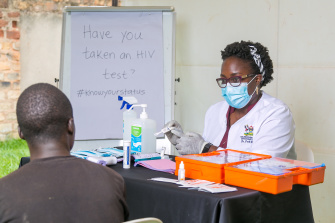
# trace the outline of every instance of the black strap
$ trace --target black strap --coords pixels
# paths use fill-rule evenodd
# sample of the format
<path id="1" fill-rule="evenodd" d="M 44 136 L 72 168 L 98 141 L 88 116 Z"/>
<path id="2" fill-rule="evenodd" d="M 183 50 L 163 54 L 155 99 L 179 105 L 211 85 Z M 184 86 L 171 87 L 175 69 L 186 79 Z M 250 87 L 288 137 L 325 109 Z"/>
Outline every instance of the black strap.
<path id="1" fill-rule="evenodd" d="M 214 144 L 210 143 L 207 143 L 204 147 L 202 151 L 202 153 L 207 153 L 212 145 Z"/>

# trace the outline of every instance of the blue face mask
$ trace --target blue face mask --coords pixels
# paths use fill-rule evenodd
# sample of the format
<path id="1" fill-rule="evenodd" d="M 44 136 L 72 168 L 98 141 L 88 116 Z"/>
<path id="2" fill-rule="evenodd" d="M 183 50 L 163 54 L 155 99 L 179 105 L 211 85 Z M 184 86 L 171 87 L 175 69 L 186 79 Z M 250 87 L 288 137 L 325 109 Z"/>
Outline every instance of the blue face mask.
<path id="1" fill-rule="evenodd" d="M 256 76 L 248 83 L 241 83 L 241 85 L 237 87 L 230 86 L 229 82 L 225 88 L 221 88 L 222 92 L 222 95 L 230 106 L 235 108 L 238 109 L 245 107 L 248 104 L 256 89 L 256 87 L 254 91 L 251 96 L 248 93 L 248 85 Z"/>

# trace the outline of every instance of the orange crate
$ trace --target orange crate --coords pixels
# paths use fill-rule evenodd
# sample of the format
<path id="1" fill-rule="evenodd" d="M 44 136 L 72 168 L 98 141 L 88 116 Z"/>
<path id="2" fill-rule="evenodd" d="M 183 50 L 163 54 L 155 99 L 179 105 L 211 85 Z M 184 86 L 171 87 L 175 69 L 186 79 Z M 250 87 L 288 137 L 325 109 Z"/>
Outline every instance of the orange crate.
<path id="1" fill-rule="evenodd" d="M 232 185 L 251 189 L 265 192 L 273 194 L 276 194 L 292 190 L 293 180 L 293 176 L 289 174 L 280 176 L 276 176 L 268 174 L 258 173 L 232 167 L 227 166 L 225 169 L 225 183 Z"/>
<path id="2" fill-rule="evenodd" d="M 315 168 L 311 173 L 307 174 L 297 175 L 294 179 L 294 184 L 297 184 L 309 186 L 320 183 L 323 183 L 324 181 L 324 176 L 326 167 L 322 167 L 318 168 Z"/>
<path id="3" fill-rule="evenodd" d="M 201 179 L 210 181 L 218 183 L 225 183 L 225 172 L 224 167 L 228 164 L 238 164 L 269 158 L 272 156 L 261 154 L 251 153 L 235 150 L 227 149 L 225 150 L 216 151 L 209 153 L 199 154 L 195 154 L 180 156 L 175 158 L 176 162 L 176 168 L 175 175 L 178 175 L 178 171 L 180 162 L 183 161 L 185 168 L 185 177 L 195 179 Z M 216 163 L 212 161 L 218 162 Z"/>
<path id="4" fill-rule="evenodd" d="M 304 161 L 294 160 L 282 158 L 274 158 L 277 160 L 285 162 L 290 163 L 296 167 L 296 169 L 293 168 L 288 170 L 293 172 L 294 177 L 293 180 L 294 180 L 293 184 L 297 184 L 309 186 L 320 183 L 323 183 L 324 179 L 325 170 L 326 168 L 324 164 L 320 165 L 321 164 L 312 163 Z"/>
<path id="5" fill-rule="evenodd" d="M 298 174 L 295 176 L 294 175 L 294 180 L 293 184 L 297 184 L 309 186 L 320 183 L 323 183 L 324 179 L 325 169 L 326 167 L 324 166 L 322 167 L 310 169 L 312 170 L 310 173 Z"/>
<path id="6" fill-rule="evenodd" d="M 270 159 L 235 165 L 229 165 L 225 166 L 225 183 L 233 185 L 247 188 L 274 194 L 290 191 L 292 188 L 293 184 L 298 184 L 310 186 L 311 185 L 323 182 L 324 178 L 325 166 L 317 164 L 310 163 L 294 160 L 279 158 L 272 158 Z M 274 166 L 267 166 L 267 162 L 269 163 L 273 162 Z M 257 167 L 259 169 L 258 173 Z"/>

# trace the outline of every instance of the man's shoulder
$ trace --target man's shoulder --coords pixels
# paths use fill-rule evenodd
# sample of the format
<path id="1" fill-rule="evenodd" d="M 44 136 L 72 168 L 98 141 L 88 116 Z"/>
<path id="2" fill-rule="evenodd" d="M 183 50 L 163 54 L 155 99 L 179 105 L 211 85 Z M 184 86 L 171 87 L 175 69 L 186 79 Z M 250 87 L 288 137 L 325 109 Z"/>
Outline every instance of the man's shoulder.
<path id="1" fill-rule="evenodd" d="M 78 168 L 80 165 L 80 169 L 83 171 L 84 171 L 88 172 L 92 174 L 96 174 L 100 176 L 110 176 L 110 177 L 123 179 L 120 174 L 119 174 L 111 168 L 86 160 L 79 158 L 75 158 L 73 163 L 71 164 L 75 167 L 73 168 Z"/>
<path id="2" fill-rule="evenodd" d="M 28 163 L 24 165 L 17 170 L 0 179 L 0 185 L 3 184 L 17 184 L 25 178 L 37 178 L 48 175 L 48 173 L 53 174 L 60 175 L 81 175 L 102 176 L 109 178 L 122 178 L 118 173 L 110 168 L 79 158 L 72 156 L 67 157 L 54 157 L 43 159 L 35 160 Z"/>
<path id="3" fill-rule="evenodd" d="M 22 167 L 17 169 L 5 176 L 1 178 L 0 179 L 0 184 L 4 183 L 5 181 L 6 183 L 13 180 L 14 179 L 15 179 L 21 175 L 24 175 L 25 169 L 28 167 L 23 168 L 23 165 Z"/>
<path id="4" fill-rule="evenodd" d="M 100 164 L 95 163 L 91 161 L 90 161 L 80 158 L 73 156 L 73 159 L 70 161 L 66 161 L 70 164 L 68 165 L 79 166 L 85 166 L 86 168 L 98 171 L 104 171 L 113 173 L 117 173 L 115 171 L 108 167 Z"/>
<path id="5" fill-rule="evenodd" d="M 20 179 L 24 178 L 26 174 L 23 172 L 25 172 L 22 168 L 16 170 L 1 178 L 0 179 L 0 194 L 7 195 L 10 193 L 8 192 L 14 191 L 14 187 L 15 187 L 22 184 L 21 183 Z"/>

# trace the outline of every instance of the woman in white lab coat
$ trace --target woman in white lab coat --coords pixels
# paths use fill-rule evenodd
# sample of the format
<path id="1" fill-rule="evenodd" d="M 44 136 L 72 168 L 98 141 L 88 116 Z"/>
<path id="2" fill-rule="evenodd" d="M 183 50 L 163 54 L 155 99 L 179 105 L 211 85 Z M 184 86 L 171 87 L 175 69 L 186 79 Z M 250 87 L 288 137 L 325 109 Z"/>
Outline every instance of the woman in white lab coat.
<path id="1" fill-rule="evenodd" d="M 261 88 L 272 81 L 273 66 L 267 48 L 258 43 L 241 41 L 230 44 L 221 52 L 223 60 L 220 77 L 216 79 L 218 84 L 221 89 L 224 100 L 211 106 L 208 110 L 205 117 L 205 125 L 203 136 L 193 132 L 183 133 L 182 129 L 179 123 L 173 120 L 165 125 L 171 129 L 166 134 L 171 143 L 174 145 L 181 155 L 209 152 L 227 148 L 244 151 L 272 155 L 270 156 L 296 159 L 296 155 L 294 147 L 294 136 L 295 126 L 293 118 L 288 106 L 281 101 L 265 93 Z"/>

